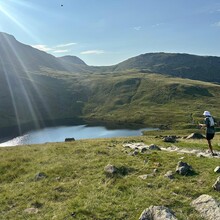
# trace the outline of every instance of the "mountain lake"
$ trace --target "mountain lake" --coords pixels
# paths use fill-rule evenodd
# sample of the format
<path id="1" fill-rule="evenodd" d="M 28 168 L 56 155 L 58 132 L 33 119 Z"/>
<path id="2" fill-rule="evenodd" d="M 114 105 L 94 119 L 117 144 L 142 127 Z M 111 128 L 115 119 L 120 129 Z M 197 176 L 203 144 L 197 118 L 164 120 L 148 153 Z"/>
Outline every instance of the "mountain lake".
<path id="1" fill-rule="evenodd" d="M 63 126 L 46 128 L 38 130 L 28 132 L 25 134 L 6 141 L 1 143 L 0 146 L 1 147 L 13 146 L 22 145 L 37 144 L 41 144 L 49 142 L 64 142 L 66 138 L 73 138 L 76 140 L 84 139 L 99 138 L 123 137 L 134 136 L 140 136 L 142 135 L 142 131 L 147 130 L 157 130 L 154 128 L 145 128 L 133 130 L 129 129 L 107 129 L 106 127 L 102 126 L 94 126 L 79 125 L 75 126 Z"/>

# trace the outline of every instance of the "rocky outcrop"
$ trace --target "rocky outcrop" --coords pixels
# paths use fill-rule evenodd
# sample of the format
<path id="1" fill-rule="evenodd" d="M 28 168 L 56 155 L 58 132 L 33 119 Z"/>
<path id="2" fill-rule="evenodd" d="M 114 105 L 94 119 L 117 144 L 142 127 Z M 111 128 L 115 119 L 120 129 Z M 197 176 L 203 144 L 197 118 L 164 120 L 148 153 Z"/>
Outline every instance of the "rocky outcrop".
<path id="1" fill-rule="evenodd" d="M 143 153 L 148 150 L 161 150 L 160 147 L 156 146 L 158 145 L 153 144 L 149 145 L 149 146 L 143 143 L 127 143 L 123 145 L 125 149 L 126 148 L 129 148 L 137 152 L 137 151 Z"/>
<path id="2" fill-rule="evenodd" d="M 139 220 L 177 220 L 177 219 L 174 215 L 171 210 L 170 211 L 167 207 L 161 206 L 150 206 L 150 207 L 143 211 L 140 217 L 139 216 Z"/>
<path id="3" fill-rule="evenodd" d="M 202 217 L 207 220 L 220 220 L 220 203 L 211 197 L 212 196 L 207 195 L 203 194 L 205 195 L 202 195 L 193 201 L 192 201 L 191 205 L 200 213 L 201 217 Z"/>
<path id="4" fill-rule="evenodd" d="M 181 161 L 179 161 L 176 168 L 176 172 L 180 174 L 181 175 L 187 175 L 193 172 L 192 167 L 186 163 Z"/>
<path id="5" fill-rule="evenodd" d="M 188 139 L 203 139 L 206 137 L 199 133 L 193 133 L 191 134 L 185 138 Z"/>

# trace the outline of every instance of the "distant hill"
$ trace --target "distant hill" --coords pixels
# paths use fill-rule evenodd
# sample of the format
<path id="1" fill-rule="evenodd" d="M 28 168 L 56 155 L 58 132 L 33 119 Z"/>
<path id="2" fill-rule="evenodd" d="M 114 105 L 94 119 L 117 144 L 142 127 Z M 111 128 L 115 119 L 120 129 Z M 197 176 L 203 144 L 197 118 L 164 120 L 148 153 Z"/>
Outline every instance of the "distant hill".
<path id="1" fill-rule="evenodd" d="M 131 69 L 135 69 L 143 71 L 165 74 L 172 76 L 192 79 L 205 81 L 212 82 L 220 82 L 220 57 L 206 56 L 200 56 L 187 54 L 165 53 L 147 53 L 129 59 L 114 66 L 114 71 L 123 71 Z"/>
<path id="2" fill-rule="evenodd" d="M 47 68 L 58 71 L 67 71 L 74 72 L 78 71 L 82 72 L 82 68 L 87 66 L 83 61 L 76 57 L 69 56 L 57 58 L 47 53 L 34 48 L 28 45 L 23 44 L 19 42 L 11 35 L 4 33 L 0 33 L 0 57 L 1 55 L 0 64 L 0 72 L 1 70 L 20 71 L 36 71 L 41 70 Z M 83 71 L 86 72 L 86 68 L 84 68 Z"/>

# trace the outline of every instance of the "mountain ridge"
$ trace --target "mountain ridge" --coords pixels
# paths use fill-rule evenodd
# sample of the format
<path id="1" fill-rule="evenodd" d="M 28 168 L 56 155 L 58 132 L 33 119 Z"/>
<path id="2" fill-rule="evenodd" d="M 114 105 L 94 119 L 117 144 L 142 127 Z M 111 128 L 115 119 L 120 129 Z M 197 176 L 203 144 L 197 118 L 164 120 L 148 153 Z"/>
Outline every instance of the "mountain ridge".
<path id="1" fill-rule="evenodd" d="M 57 58 L 44 52 L 18 42 L 13 36 L 0 33 L 0 137 L 3 132 L 1 128 L 8 128 L 9 133 L 14 125 L 20 134 L 23 130 L 21 125 L 36 123 L 36 127 L 49 124 L 57 125 L 76 118 L 86 119 L 88 123 L 108 123 L 114 126 L 145 127 L 145 126 L 164 127 L 176 126 L 189 127 L 192 120 L 190 116 L 194 111 L 196 120 L 205 107 L 218 116 L 219 107 L 217 100 L 220 94 L 220 87 L 212 82 L 220 82 L 219 73 L 220 57 L 207 57 L 185 54 L 161 53 L 149 53 L 134 57 L 112 66 L 100 67 L 90 66 L 76 56 L 66 56 Z M 175 110 L 175 117 L 170 118 L 170 109 Z"/>

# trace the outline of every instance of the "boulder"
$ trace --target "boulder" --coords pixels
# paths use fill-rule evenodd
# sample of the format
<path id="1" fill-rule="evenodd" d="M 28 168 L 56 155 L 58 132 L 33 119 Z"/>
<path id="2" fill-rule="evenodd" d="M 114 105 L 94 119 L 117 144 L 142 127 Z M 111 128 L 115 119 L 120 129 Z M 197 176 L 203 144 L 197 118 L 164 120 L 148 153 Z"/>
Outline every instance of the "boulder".
<path id="1" fill-rule="evenodd" d="M 177 219 L 171 211 L 171 209 L 170 211 L 167 207 L 161 206 L 150 206 L 150 207 L 143 211 L 140 217 L 139 216 L 139 220 L 177 220 Z"/>
<path id="2" fill-rule="evenodd" d="M 215 173 L 220 173 L 220 166 L 217 166 L 214 170 Z"/>
<path id="3" fill-rule="evenodd" d="M 176 138 L 178 137 L 175 136 L 165 136 L 163 139 L 164 143 L 165 142 L 175 143 L 176 142 Z"/>
<path id="4" fill-rule="evenodd" d="M 148 146 L 149 150 L 161 150 L 160 147 L 156 146 L 158 145 L 152 144 L 150 146 L 149 144 L 149 148 Z"/>
<path id="5" fill-rule="evenodd" d="M 188 139 L 203 139 L 206 137 L 199 133 L 193 133 L 191 134 L 185 138 Z"/>
<path id="6" fill-rule="evenodd" d="M 213 186 L 213 187 L 216 191 L 220 191 L 220 176 L 219 176 Z"/>
<path id="7" fill-rule="evenodd" d="M 176 172 L 180 174 L 181 175 L 188 175 L 189 174 L 193 171 L 191 166 L 184 162 L 180 161 L 179 161 L 176 168 Z"/>
<path id="8" fill-rule="evenodd" d="M 75 141 L 75 138 L 65 138 L 65 142 L 68 142 Z"/>
<path id="9" fill-rule="evenodd" d="M 219 220 L 220 218 L 220 203 L 211 197 L 212 196 L 206 195 L 205 194 L 198 197 L 198 198 L 192 201 L 191 205 L 200 213 L 201 217 L 202 217 L 207 220 Z"/>
<path id="10" fill-rule="evenodd" d="M 117 172 L 117 168 L 113 165 L 109 164 L 106 166 L 105 166 L 104 170 L 106 174 L 111 174 L 109 175 L 114 174 Z"/>

